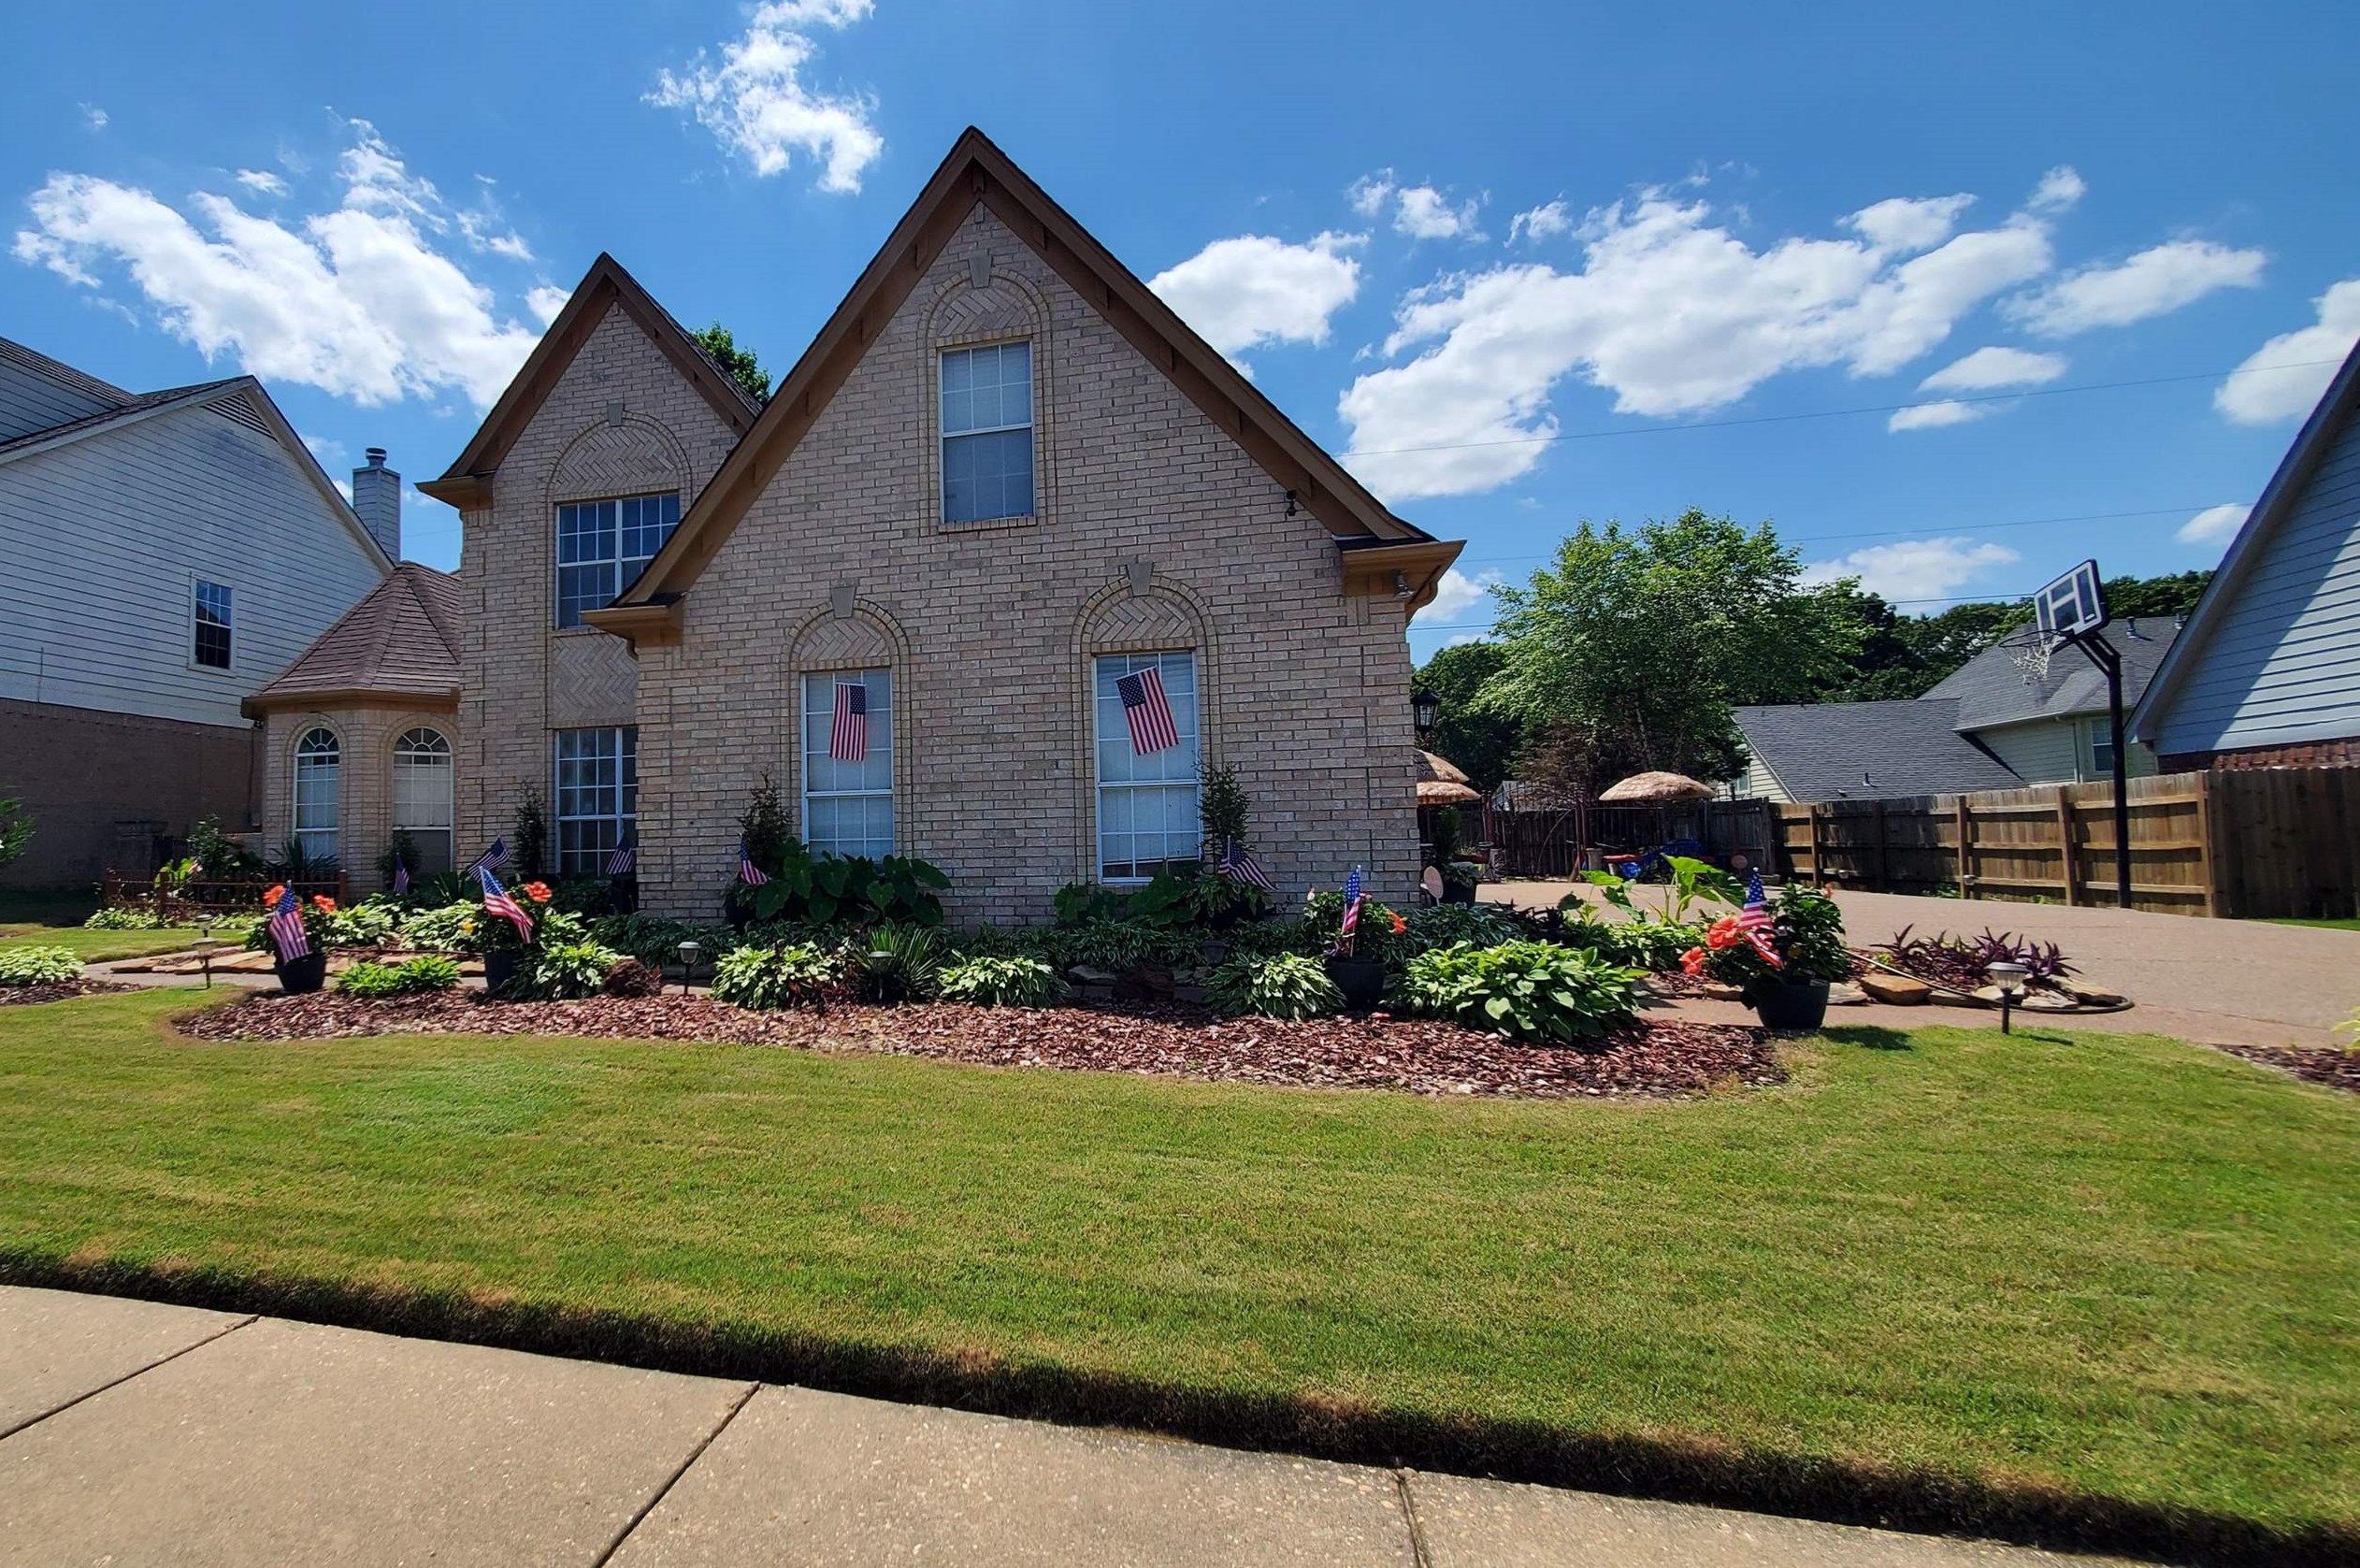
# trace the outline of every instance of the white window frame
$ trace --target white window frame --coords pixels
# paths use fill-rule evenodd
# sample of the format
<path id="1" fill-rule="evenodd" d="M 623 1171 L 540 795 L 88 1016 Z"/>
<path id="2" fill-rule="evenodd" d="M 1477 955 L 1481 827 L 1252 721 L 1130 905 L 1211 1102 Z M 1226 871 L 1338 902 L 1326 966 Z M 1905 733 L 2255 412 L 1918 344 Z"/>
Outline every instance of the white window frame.
<path id="1" fill-rule="evenodd" d="M 291 757 L 291 833 L 302 846 L 307 859 L 340 862 L 341 737 L 324 725 L 308 727 L 298 739 Z M 316 787 L 307 802 L 306 773 L 316 775 L 324 770 L 328 775 L 324 825 L 317 819 L 323 803 Z M 324 738 L 324 750 L 314 745 Z"/>
<path id="2" fill-rule="evenodd" d="M 553 624 L 558 630 L 584 626 L 578 609 L 568 620 L 566 573 L 605 567 L 614 571 L 613 585 L 598 605 L 585 605 L 582 608 L 602 608 L 627 588 L 676 531 L 680 518 L 680 495 L 674 490 L 571 500 L 558 504 L 552 512 L 553 578 Z M 568 513 L 598 507 L 616 507 L 613 554 L 567 561 L 563 553 Z M 657 525 L 661 531 L 655 549 L 643 554 L 624 551 L 625 524 L 619 512 L 625 504 L 669 503 L 669 522 Z M 643 529 L 647 525 L 641 521 L 628 525 Z"/>
<path id="3" fill-rule="evenodd" d="M 408 836 L 420 852 L 420 863 L 408 867 L 413 876 L 437 874 L 453 868 L 455 755 L 449 736 L 436 726 L 413 725 L 396 738 L 390 760 L 389 802 L 392 832 Z M 414 798 L 405 801 L 405 778 L 415 784 L 421 773 L 439 772 L 440 795 L 422 814 Z M 439 822 L 404 819 L 424 814 L 439 814 Z M 423 756 L 438 758 L 436 762 L 421 763 L 413 759 Z M 419 737 L 428 738 L 432 744 L 421 743 Z"/>
<path id="4" fill-rule="evenodd" d="M 1038 409 L 1037 357 L 1029 337 L 938 349 L 936 355 L 936 406 L 938 447 L 937 512 L 944 525 L 957 527 L 1038 517 L 1041 483 L 1037 434 Z M 1019 433 L 1026 435 L 1029 456 L 1027 505 L 1020 511 L 1003 511 L 970 518 L 952 517 L 948 494 L 951 448 L 954 442 L 974 438 Z M 1025 353 L 1026 418 L 1021 422 L 990 425 L 972 425 L 953 431 L 946 416 L 945 369 L 956 355 L 969 360 L 985 350 L 999 353 L 1019 347 Z"/>
<path id="5" fill-rule="evenodd" d="M 1109 793 L 1187 792 L 1190 850 L 1175 854 L 1168 842 L 1164 857 L 1154 863 L 1165 866 L 1202 859 L 1201 791 L 1202 724 L 1202 665 L 1194 650 L 1092 656 L 1090 667 L 1094 877 L 1102 885 L 1119 887 L 1145 885 L 1154 874 L 1108 875 L 1107 867 L 1113 863 L 1139 865 L 1136 856 L 1121 862 L 1111 862 L 1107 851 Z M 1157 754 L 1158 776 L 1152 780 L 1111 780 L 1105 777 L 1104 756 L 1110 743 L 1130 755 L 1130 735 L 1118 698 L 1107 696 L 1120 677 L 1148 668 L 1156 668 L 1163 679 L 1182 745 Z M 1172 696 L 1170 673 L 1176 666 L 1189 672 L 1187 693 L 1178 698 Z"/>
<path id="6" fill-rule="evenodd" d="M 234 672 L 237 665 L 236 587 L 194 574 L 190 581 L 190 635 L 188 648 L 188 661 L 190 669 L 224 673 Z M 198 643 L 201 631 L 207 625 L 204 599 L 209 588 L 223 595 L 224 616 L 221 624 L 228 640 L 227 656 L 223 664 L 207 663 L 200 655 Z"/>
<path id="7" fill-rule="evenodd" d="M 556 870 L 560 876 L 603 874 L 606 858 L 625 835 L 635 835 L 639 787 L 637 769 L 638 731 L 637 726 L 560 729 L 552 732 L 553 819 L 556 829 Z M 611 760 L 616 768 L 613 784 L 567 783 L 567 764 L 601 763 Z M 567 757 L 568 737 L 602 737 L 613 742 L 611 753 Z M 569 804 L 579 805 L 583 792 L 612 790 L 612 809 L 602 811 L 568 810 Z"/>
<path id="8" fill-rule="evenodd" d="M 881 858 L 898 852 L 899 822 L 895 794 L 893 671 L 882 669 L 806 672 L 800 680 L 799 721 L 802 838 L 812 851 Z M 856 678 L 868 687 L 868 760 L 859 764 L 839 763 L 828 753 L 837 683 Z M 884 806 L 886 828 L 883 841 L 864 831 L 856 841 L 841 834 L 821 835 L 815 830 L 813 803 L 863 800 L 865 819 L 878 801 Z M 844 769 L 859 769 L 860 778 L 856 787 L 842 787 Z"/>
<path id="9" fill-rule="evenodd" d="M 2091 779 L 2101 782 L 2110 780 L 2112 773 L 2112 760 L 2107 754 L 2111 748 L 2111 717 L 2097 717 L 2087 722 Z"/>

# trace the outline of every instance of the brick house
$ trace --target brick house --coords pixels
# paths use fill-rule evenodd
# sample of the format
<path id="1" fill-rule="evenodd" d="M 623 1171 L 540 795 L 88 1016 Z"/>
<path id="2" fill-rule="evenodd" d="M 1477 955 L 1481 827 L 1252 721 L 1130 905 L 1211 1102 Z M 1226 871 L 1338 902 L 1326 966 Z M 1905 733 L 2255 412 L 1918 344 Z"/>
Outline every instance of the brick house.
<path id="1" fill-rule="evenodd" d="M 643 908 L 709 917 L 733 871 L 737 814 L 767 774 L 814 850 L 923 856 L 950 873 L 955 918 L 1040 919 L 1066 882 L 1139 883 L 1162 865 L 1197 858 L 1199 766 L 1233 765 L 1253 798 L 1255 844 L 1288 899 L 1362 864 L 1378 897 L 1407 899 L 1418 873 L 1406 623 L 1460 551 L 1392 515 L 981 135 L 967 131 L 770 401 L 758 410 L 619 266 L 602 255 L 450 471 L 420 487 L 463 511 L 467 543 L 453 596 L 458 626 L 456 831 L 463 847 L 505 832 L 528 792 L 549 799 L 559 870 L 594 873 L 620 837 L 636 842 Z M 1140 756 L 1130 742 L 1117 682 L 1147 668 L 1158 671 L 1182 743 Z M 829 756 L 829 720 L 840 684 L 866 694 L 870 744 L 862 761 Z"/>

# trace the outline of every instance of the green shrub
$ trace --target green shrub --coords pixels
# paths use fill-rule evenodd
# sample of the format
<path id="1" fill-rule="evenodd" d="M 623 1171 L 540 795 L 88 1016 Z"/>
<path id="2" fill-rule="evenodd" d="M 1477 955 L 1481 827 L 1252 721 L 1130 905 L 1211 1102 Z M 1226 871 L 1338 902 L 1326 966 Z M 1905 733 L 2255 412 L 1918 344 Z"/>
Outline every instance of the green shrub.
<path id="1" fill-rule="evenodd" d="M 1400 944 L 1404 957 L 1441 947 L 1462 944 L 1483 947 L 1518 940 L 1522 933 L 1516 920 L 1497 909 L 1477 904 L 1445 903 L 1415 911 L 1405 917 L 1407 928 Z"/>
<path id="2" fill-rule="evenodd" d="M 1534 1043 L 1561 1043 L 1593 1037 L 1632 1017 L 1640 997 L 1636 974 L 1590 953 L 1542 942 L 1514 942 L 1485 948 L 1453 946 L 1412 957 L 1396 986 L 1397 1000 L 1406 1010 Z"/>
<path id="3" fill-rule="evenodd" d="M 151 911 L 129 908 L 107 908 L 96 911 L 83 922 L 84 928 L 112 930 L 143 930 L 159 928 L 162 923 L 159 917 Z"/>
<path id="4" fill-rule="evenodd" d="M 1389 907 L 1371 899 L 1364 901 L 1355 939 L 1353 957 L 1396 964 L 1408 956 L 1406 919 Z M 1323 953 L 1332 950 L 1338 940 L 1345 901 L 1341 891 L 1318 892 L 1306 900 L 1299 919 L 1303 926 L 1302 942 L 1318 944 L 1313 950 Z M 1405 928 L 1398 933 L 1394 928 L 1398 921 Z"/>
<path id="5" fill-rule="evenodd" d="M 338 977 L 336 987 L 340 991 L 361 998 L 382 998 L 396 995 L 407 989 L 400 967 L 374 961 L 364 961 L 353 965 Z"/>
<path id="6" fill-rule="evenodd" d="M 80 978 L 82 971 L 81 959 L 69 949 L 59 947 L 24 947 L 0 950 L 0 986 L 20 987 L 73 981 Z"/>
<path id="7" fill-rule="evenodd" d="M 594 942 L 576 937 L 569 940 L 540 940 L 526 953 L 526 958 L 502 994 L 511 1000 L 577 1000 L 599 993 L 609 973 L 622 956 Z"/>
<path id="8" fill-rule="evenodd" d="M 827 855 L 814 856 L 804 843 L 789 835 L 779 840 L 776 849 L 765 850 L 749 828 L 746 853 L 770 880 L 758 887 L 734 881 L 724 899 L 733 919 L 743 922 L 796 921 L 820 926 L 862 926 L 881 921 L 932 926 L 943 924 L 939 890 L 949 887 L 949 877 L 933 864 L 911 857 L 889 856 L 881 859 Z M 744 821 L 751 822 L 755 813 L 751 808 Z"/>
<path id="9" fill-rule="evenodd" d="M 716 1000 L 745 1008 L 772 1009 L 823 1002 L 827 987 L 838 978 L 838 962 L 818 947 L 807 942 L 764 947 L 741 947 L 724 955 L 715 967 L 711 992 Z"/>
<path id="10" fill-rule="evenodd" d="M 411 948 L 439 952 L 480 953 L 480 923 L 483 915 L 479 902 L 453 902 L 439 908 L 421 910 L 410 914 L 400 927 L 403 942 Z"/>
<path id="11" fill-rule="evenodd" d="M 1062 971 L 1080 964 L 1119 974 L 1146 966 L 1180 967 L 1196 961 L 1203 938 L 1193 930 L 1157 928 L 1132 921 L 1092 919 L 1078 925 L 1024 931 L 1015 936 L 1016 949 L 1041 957 Z"/>
<path id="12" fill-rule="evenodd" d="M 709 961 L 740 942 L 727 927 L 703 925 L 641 913 L 626 915 L 606 915 L 590 920 L 588 930 L 594 940 L 655 968 L 678 961 L 678 948 L 684 940 L 699 943 L 701 960 Z"/>
<path id="13" fill-rule="evenodd" d="M 871 931 L 865 941 L 852 944 L 850 950 L 857 996 L 864 1001 L 890 1005 L 932 999 L 939 991 L 942 971 L 949 954 L 949 940 L 940 928 L 921 926 L 886 923 Z"/>
<path id="14" fill-rule="evenodd" d="M 1020 956 L 979 956 L 952 964 L 942 971 L 940 988 L 944 999 L 980 1006 L 1048 1007 L 1066 999 L 1071 988 L 1054 968 L 1039 958 Z"/>
<path id="15" fill-rule="evenodd" d="M 1208 990 L 1214 1005 L 1225 1013 L 1256 1014 L 1282 1019 L 1296 1020 L 1335 1014 L 1344 1008 L 1344 997 L 1319 959 L 1297 954 L 1280 954 L 1269 957 L 1236 958 L 1216 970 Z"/>
<path id="16" fill-rule="evenodd" d="M 453 959 L 438 955 L 420 955 L 410 959 L 399 967 L 404 990 L 411 992 L 441 991 L 455 988 L 461 982 L 461 966 Z"/>
<path id="17" fill-rule="evenodd" d="M 322 922 L 324 945 L 337 947 L 380 946 L 399 928 L 403 911 L 397 902 L 378 896 L 356 904 L 339 907 L 325 913 Z"/>

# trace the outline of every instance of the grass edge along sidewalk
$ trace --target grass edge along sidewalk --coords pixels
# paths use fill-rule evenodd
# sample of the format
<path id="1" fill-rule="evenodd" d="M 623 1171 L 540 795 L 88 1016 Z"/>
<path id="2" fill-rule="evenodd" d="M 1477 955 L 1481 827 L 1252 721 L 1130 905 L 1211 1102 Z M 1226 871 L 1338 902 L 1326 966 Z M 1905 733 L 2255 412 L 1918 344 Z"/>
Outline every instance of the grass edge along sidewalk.
<path id="1" fill-rule="evenodd" d="M 1793 1086 L 1674 1104 L 1525 1104 L 1257 1089 L 757 1048 L 438 1037 L 263 1045 L 187 1044 L 156 1029 L 185 1000 L 137 995 L 20 1009 L 1 1023 L 0 1276 L 605 1359 L 1173 1432 L 1211 1440 L 1876 1522 L 2216 1561 L 2360 1560 L 2353 1475 L 2359 1244 L 2346 1176 L 2360 1154 L 2360 1104 L 2196 1048 L 2140 1038 L 1848 1030 L 1797 1048 Z"/>

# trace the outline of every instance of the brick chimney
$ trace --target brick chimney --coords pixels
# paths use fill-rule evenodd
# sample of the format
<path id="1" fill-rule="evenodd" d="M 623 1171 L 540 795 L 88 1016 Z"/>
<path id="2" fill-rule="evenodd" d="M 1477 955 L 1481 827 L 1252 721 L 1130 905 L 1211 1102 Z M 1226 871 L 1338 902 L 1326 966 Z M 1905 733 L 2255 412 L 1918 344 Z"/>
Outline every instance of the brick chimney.
<path id="1" fill-rule="evenodd" d="M 369 533 L 395 561 L 401 559 L 401 474 L 385 467 L 386 449 L 372 447 L 366 449 L 367 465 L 352 471 L 353 508 Z"/>

